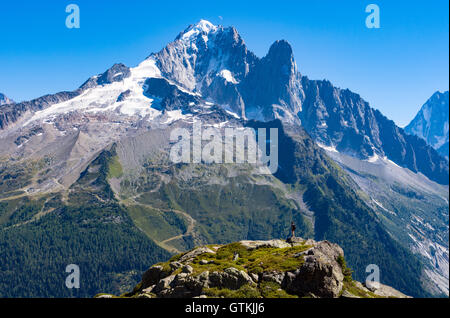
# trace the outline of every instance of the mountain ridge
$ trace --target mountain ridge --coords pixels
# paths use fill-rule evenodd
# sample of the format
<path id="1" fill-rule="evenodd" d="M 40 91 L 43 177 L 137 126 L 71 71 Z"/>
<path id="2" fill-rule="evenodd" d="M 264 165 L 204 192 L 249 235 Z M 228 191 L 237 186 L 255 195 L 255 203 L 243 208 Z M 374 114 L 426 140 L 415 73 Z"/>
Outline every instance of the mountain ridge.
<path id="1" fill-rule="evenodd" d="M 368 159 L 374 155 L 385 156 L 396 163 L 415 172 L 421 172 L 431 179 L 442 184 L 448 184 L 448 163 L 431 147 L 412 137 L 407 136 L 401 128 L 374 109 L 358 95 L 347 89 L 343 90 L 336 88 L 328 81 L 320 81 L 310 80 L 298 72 L 291 47 L 287 41 L 276 41 L 271 47 L 267 55 L 260 59 L 247 49 L 245 43 L 234 27 L 215 26 L 206 20 L 202 20 L 198 23 L 190 26 L 159 52 L 150 55 L 146 60 L 154 60 L 161 75 L 193 93 L 202 95 L 205 99 L 214 101 L 245 119 L 272 120 L 278 118 L 288 122 L 300 122 L 316 141 L 362 159 Z M 44 96 L 34 100 L 0 108 L 0 130 L 20 119 L 23 114 L 44 109 L 54 104 L 73 99 L 95 85 L 101 85 L 120 81 L 129 76 L 129 68 L 122 64 L 117 64 L 101 75 L 93 77 L 73 92 L 65 92 Z M 222 75 L 225 70 L 229 76 L 229 80 Z M 116 78 L 112 77 L 112 73 L 120 75 Z"/>

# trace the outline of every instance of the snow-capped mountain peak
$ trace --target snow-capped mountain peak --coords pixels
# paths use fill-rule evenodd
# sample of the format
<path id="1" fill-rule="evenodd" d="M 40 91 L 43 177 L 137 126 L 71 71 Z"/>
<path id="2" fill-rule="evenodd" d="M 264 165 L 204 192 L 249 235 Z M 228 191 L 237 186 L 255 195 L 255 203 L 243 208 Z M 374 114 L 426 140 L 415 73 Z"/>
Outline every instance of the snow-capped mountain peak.
<path id="1" fill-rule="evenodd" d="M 201 94 L 207 98 L 210 92 L 209 88 L 213 85 L 216 79 L 221 81 L 224 80 L 233 85 L 240 82 L 248 73 L 257 60 L 256 56 L 247 49 L 243 40 L 237 32 L 235 28 L 231 27 L 216 26 L 206 20 L 202 20 L 196 24 L 189 26 L 186 30 L 179 34 L 175 40 L 169 44 L 154 56 L 158 66 L 162 72 L 163 76 L 189 91 Z"/>
<path id="2" fill-rule="evenodd" d="M 206 36 L 210 33 L 213 33 L 217 31 L 218 27 L 214 25 L 210 22 L 202 19 L 196 24 L 190 26 L 181 34 L 179 38 L 184 41 L 191 41 L 191 40 L 196 38 L 198 35 L 202 34 L 202 35 Z"/>

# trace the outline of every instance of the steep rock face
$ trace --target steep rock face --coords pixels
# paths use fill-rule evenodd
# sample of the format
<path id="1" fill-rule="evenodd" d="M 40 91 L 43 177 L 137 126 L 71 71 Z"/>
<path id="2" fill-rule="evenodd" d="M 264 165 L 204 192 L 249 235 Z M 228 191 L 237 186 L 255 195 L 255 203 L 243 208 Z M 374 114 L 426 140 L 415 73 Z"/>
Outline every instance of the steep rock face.
<path id="1" fill-rule="evenodd" d="M 296 67 L 291 46 L 285 41 L 276 41 L 264 58 L 260 59 L 250 52 L 235 28 L 216 27 L 205 21 L 201 21 L 198 25 L 191 26 L 179 35 L 176 40 L 168 45 L 161 51 L 153 56 L 157 60 L 157 64 L 164 76 L 190 91 L 201 94 L 205 99 L 210 99 L 243 117 L 251 119 L 261 118 L 268 120 L 281 117 L 295 120 L 291 114 L 297 114 L 301 107 L 302 93 L 300 85 L 300 76 Z"/>
<path id="2" fill-rule="evenodd" d="M 434 93 L 430 99 L 424 104 L 415 117 L 405 128 L 405 131 L 409 134 L 415 135 L 426 140 L 428 144 L 437 149 L 440 154 L 448 157 L 449 129 L 449 91 L 442 93 L 438 91 Z"/>
<path id="3" fill-rule="evenodd" d="M 209 85 L 208 80 L 214 77 L 222 70 L 228 70 L 237 81 L 241 80 L 249 71 L 257 59 L 255 55 L 248 51 L 243 40 L 237 32 L 235 28 L 231 27 L 227 28 L 214 26 L 206 21 L 200 21 L 199 24 L 191 26 L 179 35 L 173 42 L 168 45 L 161 51 L 155 55 L 163 75 L 181 84 L 187 89 L 200 91 L 203 89 L 202 84 Z"/>
<path id="4" fill-rule="evenodd" d="M 374 155 L 374 149 L 380 149 L 382 145 L 379 135 L 379 127 L 373 110 L 368 103 L 362 100 L 360 96 L 348 90 L 341 90 L 335 87 L 328 81 L 312 81 L 304 77 L 302 80 L 306 96 L 300 116 L 302 124 L 317 142 L 327 145 L 334 145 L 338 151 L 346 152 L 350 152 L 362 158 L 367 158 Z"/>
<path id="5" fill-rule="evenodd" d="M 1 93 L 0 94 L 0 106 L 2 105 L 11 104 L 15 102 L 9 98 L 5 95 Z"/>
<path id="6" fill-rule="evenodd" d="M 226 245 L 218 245 L 196 248 L 184 254 L 173 257 L 170 261 L 152 266 L 143 275 L 141 283 L 137 285 L 133 291 L 125 296 L 132 297 L 149 298 L 232 297 L 290 297 L 321 297 L 326 298 L 349 297 L 408 297 L 388 286 L 381 285 L 371 291 L 361 284 L 352 280 L 345 264 L 343 251 L 338 245 L 325 241 L 318 242 L 299 238 L 294 238 L 287 241 L 278 240 L 262 241 L 243 241 Z"/>
<path id="7" fill-rule="evenodd" d="M 303 97 L 300 82 L 300 74 L 297 70 L 293 55 L 292 49 L 289 43 L 285 41 L 276 41 L 271 47 L 267 55 L 259 61 L 239 87 L 246 106 L 246 117 L 250 119 L 258 119 L 271 120 L 277 118 L 292 119 L 288 114 L 295 116 L 300 111 Z"/>
<path id="8" fill-rule="evenodd" d="M 221 88 L 235 85 L 243 79 L 257 61 L 257 57 L 247 49 L 243 40 L 234 28 L 217 27 L 206 21 L 202 20 L 198 24 L 189 26 L 184 32 L 180 33 L 176 39 L 157 54 L 153 55 L 162 74 L 164 76 L 190 91 L 202 94 L 205 98 L 218 99 L 224 104 L 228 105 L 233 111 L 241 115 L 243 111 L 239 93 L 231 88 L 227 89 L 230 95 L 221 93 Z"/>
<path id="9" fill-rule="evenodd" d="M 211 84 L 207 89 L 205 93 L 206 98 L 212 99 L 217 103 L 234 112 L 241 117 L 245 117 L 245 104 L 240 93 L 235 80 L 231 78 L 226 78 L 223 76 L 217 76 L 212 80 Z"/>
<path id="10" fill-rule="evenodd" d="M 182 109 L 180 110 L 185 110 L 194 105 L 200 102 L 200 98 L 195 95 L 182 90 L 178 87 L 167 80 L 162 78 L 150 78 L 145 81 L 144 88 L 145 86 L 144 94 L 150 97 L 160 99 L 159 105 L 155 105 L 152 107 L 156 107 L 162 110 L 166 110 L 168 111 Z"/>

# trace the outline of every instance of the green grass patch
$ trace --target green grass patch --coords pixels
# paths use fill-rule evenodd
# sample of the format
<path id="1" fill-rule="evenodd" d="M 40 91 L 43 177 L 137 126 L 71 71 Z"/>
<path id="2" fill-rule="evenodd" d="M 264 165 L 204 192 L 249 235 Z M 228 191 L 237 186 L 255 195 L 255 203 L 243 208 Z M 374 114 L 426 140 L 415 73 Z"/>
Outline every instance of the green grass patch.
<path id="1" fill-rule="evenodd" d="M 240 289 L 236 290 L 225 289 L 211 288 L 204 290 L 205 294 L 209 297 L 216 298 L 261 298 L 261 295 L 257 288 L 247 285 L 243 285 Z"/>
<path id="2" fill-rule="evenodd" d="M 136 205 L 127 207 L 127 209 L 131 218 L 137 227 L 141 229 L 148 237 L 158 241 L 162 241 L 184 233 L 187 227 L 184 219 L 174 212 L 162 212 L 158 210 Z"/>
<path id="3" fill-rule="evenodd" d="M 119 178 L 123 175 L 123 171 L 122 166 L 117 155 L 110 158 L 109 164 L 108 175 L 108 179 L 113 178 Z"/>
<path id="4" fill-rule="evenodd" d="M 262 297 L 265 298 L 299 298 L 298 296 L 289 294 L 284 290 L 283 289 L 282 290 L 280 285 L 274 282 L 262 282 L 258 287 Z"/>
<path id="5" fill-rule="evenodd" d="M 252 250 L 247 250 L 241 243 L 232 243 L 219 248 L 216 253 L 207 253 L 197 256 L 193 261 L 194 274 L 199 274 L 205 271 L 221 271 L 231 266 L 249 273 L 256 273 L 274 271 L 286 272 L 295 270 L 301 266 L 304 260 L 302 256 L 294 257 L 295 254 L 305 251 L 311 246 L 304 245 L 285 248 L 260 248 Z M 202 259 L 209 262 L 206 264 L 201 264 Z M 238 255 L 236 260 L 233 259 Z"/>

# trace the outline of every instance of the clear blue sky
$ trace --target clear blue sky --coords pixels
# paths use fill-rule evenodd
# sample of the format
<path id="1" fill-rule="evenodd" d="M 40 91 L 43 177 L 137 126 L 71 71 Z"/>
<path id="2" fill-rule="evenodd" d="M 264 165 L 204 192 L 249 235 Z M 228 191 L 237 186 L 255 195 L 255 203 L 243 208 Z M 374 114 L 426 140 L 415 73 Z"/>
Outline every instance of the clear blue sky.
<path id="1" fill-rule="evenodd" d="M 245 0 L 209 1 L 95 0 L 35 0 L 1 1 L 0 11 L 0 91 L 17 101 L 28 100 L 49 93 L 75 89 L 91 76 L 102 72 L 117 61 L 133 67 L 150 54 L 159 50 L 187 26 L 203 18 L 217 24 L 236 26 L 251 51 L 262 57 L 276 39 L 286 39 L 292 44 L 300 72 L 312 79 L 327 79 L 337 86 L 357 92 L 373 106 L 401 125 L 408 123 L 423 103 L 437 90 L 448 90 L 449 80 L 449 9 L 447 0 L 420 1 L 380 0 L 335 0 L 305 1 L 301 0 L 257 1 Z M 65 7 L 72 2 L 79 5 L 81 13 L 81 29 L 67 29 Z M 367 29 L 365 7 L 373 2 L 380 7 L 381 29 Z"/>

